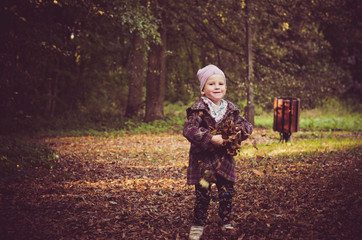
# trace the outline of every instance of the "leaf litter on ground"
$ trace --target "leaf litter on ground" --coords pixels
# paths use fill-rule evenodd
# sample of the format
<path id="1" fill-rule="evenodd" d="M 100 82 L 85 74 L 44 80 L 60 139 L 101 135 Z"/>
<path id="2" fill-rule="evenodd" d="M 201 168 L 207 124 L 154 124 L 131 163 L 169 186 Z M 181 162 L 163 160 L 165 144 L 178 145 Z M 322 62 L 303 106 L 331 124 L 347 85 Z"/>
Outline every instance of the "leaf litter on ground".
<path id="1" fill-rule="evenodd" d="M 59 161 L 52 169 L 36 168 L 18 172 L 14 176 L 3 178 L 0 185 L 1 211 L 0 223 L 2 236 L 7 239 L 187 239 L 192 220 L 194 197 L 194 189 L 186 184 L 186 177 L 189 143 L 179 134 L 159 134 L 155 135 L 137 134 L 118 137 L 96 137 L 92 136 L 78 137 L 46 138 L 37 141 L 55 150 L 59 156 Z M 315 150 L 313 154 L 304 154 L 297 157 L 288 154 L 258 155 L 258 150 L 253 154 L 236 156 L 238 182 L 235 186 L 236 192 L 233 203 L 233 223 L 237 230 L 234 236 L 223 236 L 217 225 L 218 194 L 213 190 L 207 226 L 204 235 L 205 239 L 355 239 L 361 236 L 361 165 L 362 145 L 360 140 L 356 145 L 330 151 L 321 151 Z M 259 140 L 259 146 L 277 144 L 278 138 L 269 137 L 266 129 L 257 129 L 254 134 L 254 138 Z M 242 151 L 249 149 L 245 144 L 254 144 L 249 142 L 242 145 Z M 299 139 L 295 139 L 295 148 Z"/>

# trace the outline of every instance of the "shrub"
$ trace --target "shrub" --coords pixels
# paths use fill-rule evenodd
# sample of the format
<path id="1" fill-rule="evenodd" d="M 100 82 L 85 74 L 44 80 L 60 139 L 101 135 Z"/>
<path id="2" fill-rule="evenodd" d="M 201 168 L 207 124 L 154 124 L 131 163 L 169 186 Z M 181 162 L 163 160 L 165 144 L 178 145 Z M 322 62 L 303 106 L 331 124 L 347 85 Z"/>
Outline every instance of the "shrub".
<path id="1" fill-rule="evenodd" d="M 37 167 L 42 166 L 48 168 L 52 168 L 54 163 L 58 158 L 58 157 L 53 150 L 36 143 L 37 144 L 30 144 L 24 143 L 18 139 L 7 137 L 0 137 L 0 172 L 4 174 L 18 170 L 21 170 L 30 167 Z"/>

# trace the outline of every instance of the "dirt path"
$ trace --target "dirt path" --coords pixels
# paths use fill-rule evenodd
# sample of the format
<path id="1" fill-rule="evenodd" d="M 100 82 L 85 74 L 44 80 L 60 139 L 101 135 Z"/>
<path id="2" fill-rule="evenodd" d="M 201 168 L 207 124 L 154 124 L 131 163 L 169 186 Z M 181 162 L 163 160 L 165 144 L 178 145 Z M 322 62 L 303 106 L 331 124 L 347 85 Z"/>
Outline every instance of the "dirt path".
<path id="1" fill-rule="evenodd" d="M 136 135 L 113 138 L 96 137 L 48 138 L 42 141 L 59 153 L 59 161 L 52 170 L 40 168 L 28 170 L 1 182 L 1 196 L 0 239 L 187 239 L 191 222 L 194 197 L 192 187 L 186 185 L 186 172 L 189 143 L 180 135 L 160 134 L 158 135 Z M 358 239 L 361 235 L 361 195 L 361 148 L 358 153 L 347 150 L 328 155 L 328 163 L 320 160 L 326 158 L 323 154 L 296 162 L 291 163 L 286 159 L 270 159 L 268 166 L 261 170 L 251 168 L 245 161 L 237 160 L 239 182 L 236 185 L 237 194 L 234 199 L 233 219 L 237 230 L 235 236 L 221 236 L 217 226 L 217 197 L 214 193 L 204 239 Z"/>

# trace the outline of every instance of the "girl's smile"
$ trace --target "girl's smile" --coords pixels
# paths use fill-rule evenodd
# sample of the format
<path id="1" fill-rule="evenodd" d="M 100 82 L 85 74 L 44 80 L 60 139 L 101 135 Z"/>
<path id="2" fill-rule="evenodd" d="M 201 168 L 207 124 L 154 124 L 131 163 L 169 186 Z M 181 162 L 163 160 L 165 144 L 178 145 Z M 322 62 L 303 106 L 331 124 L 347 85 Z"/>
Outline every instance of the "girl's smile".
<path id="1" fill-rule="evenodd" d="M 227 90 L 226 83 L 224 76 L 223 76 L 219 74 L 214 74 L 209 77 L 205 84 L 204 89 L 200 93 L 204 95 L 211 100 L 217 105 L 220 105 L 221 101 L 225 95 Z"/>

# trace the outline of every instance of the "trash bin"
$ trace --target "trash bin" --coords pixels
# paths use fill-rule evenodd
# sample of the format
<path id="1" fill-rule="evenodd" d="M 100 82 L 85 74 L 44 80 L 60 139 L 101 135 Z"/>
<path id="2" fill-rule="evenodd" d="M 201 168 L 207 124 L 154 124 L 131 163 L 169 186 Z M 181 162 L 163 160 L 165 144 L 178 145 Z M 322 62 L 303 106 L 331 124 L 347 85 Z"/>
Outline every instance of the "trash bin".
<path id="1" fill-rule="evenodd" d="M 279 132 L 281 137 L 280 142 L 286 142 L 290 141 L 290 139 L 292 132 L 297 132 L 299 129 L 300 104 L 300 99 L 291 97 L 278 97 L 274 99 L 274 115 L 273 130 Z"/>

